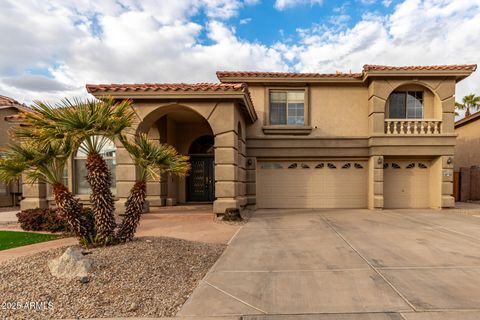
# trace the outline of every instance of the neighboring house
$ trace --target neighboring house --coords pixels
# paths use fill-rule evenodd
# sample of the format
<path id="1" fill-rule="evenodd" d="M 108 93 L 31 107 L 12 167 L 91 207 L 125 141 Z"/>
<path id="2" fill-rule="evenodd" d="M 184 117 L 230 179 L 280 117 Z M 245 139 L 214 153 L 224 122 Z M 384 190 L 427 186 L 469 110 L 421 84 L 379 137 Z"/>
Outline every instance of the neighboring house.
<path id="1" fill-rule="evenodd" d="M 455 193 L 457 200 L 465 201 L 468 200 L 480 200 L 480 115 L 480 111 L 473 114 L 460 120 L 455 123 L 455 132 L 457 135 L 457 143 L 455 149 L 455 163 L 454 170 L 456 177 Z"/>
<path id="2" fill-rule="evenodd" d="M 0 153 L 7 149 L 10 143 L 12 142 L 11 137 L 8 132 L 10 128 L 13 124 L 6 121 L 5 118 L 17 114 L 21 111 L 26 109 L 26 107 L 15 100 L 6 96 L 0 95 L 0 133 Z M 21 185 L 18 181 L 7 183 L 0 180 L 0 207 L 18 205 L 21 198 Z"/>
<path id="3" fill-rule="evenodd" d="M 109 84 L 87 85 L 87 90 L 96 97 L 112 96 L 118 99 L 132 99 L 140 120 L 133 130 L 148 133 L 152 139 L 171 144 L 181 153 L 191 155 L 192 170 L 187 179 L 164 175 L 161 181 L 148 183 L 148 198 L 151 208 L 180 203 L 213 202 L 213 211 L 220 215 L 229 207 L 276 208 L 431 208 L 453 207 L 455 203 L 452 196 L 453 164 L 455 142 L 454 121 L 455 85 L 476 70 L 476 65 L 424 66 L 397 67 L 366 65 L 361 73 L 334 73 L 216 72 L 221 83 L 183 84 Z M 118 144 L 116 149 L 109 148 L 110 162 L 116 173 L 115 189 L 119 208 L 124 204 L 137 173 L 126 151 Z M 84 180 L 82 156 L 78 155 L 68 171 L 70 188 L 81 195 L 89 190 Z M 31 206 L 48 200 L 38 184 L 38 193 L 24 200 L 24 206 Z"/>

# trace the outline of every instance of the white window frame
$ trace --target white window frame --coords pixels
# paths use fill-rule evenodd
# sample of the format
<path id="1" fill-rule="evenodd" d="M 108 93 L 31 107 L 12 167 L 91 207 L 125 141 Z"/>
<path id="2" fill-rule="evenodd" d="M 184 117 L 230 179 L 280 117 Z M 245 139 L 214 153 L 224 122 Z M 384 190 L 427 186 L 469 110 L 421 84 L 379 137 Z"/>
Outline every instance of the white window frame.
<path id="1" fill-rule="evenodd" d="M 295 88 L 279 88 L 271 87 L 267 88 L 266 97 L 266 104 L 267 110 L 266 119 L 266 123 L 271 126 L 278 126 L 299 127 L 308 126 L 308 101 L 307 88 L 303 87 Z M 288 124 L 289 115 L 288 114 L 288 92 L 303 92 L 303 124 Z M 285 123 L 279 124 L 271 124 L 271 93 L 275 92 L 286 93 L 286 98 Z"/>

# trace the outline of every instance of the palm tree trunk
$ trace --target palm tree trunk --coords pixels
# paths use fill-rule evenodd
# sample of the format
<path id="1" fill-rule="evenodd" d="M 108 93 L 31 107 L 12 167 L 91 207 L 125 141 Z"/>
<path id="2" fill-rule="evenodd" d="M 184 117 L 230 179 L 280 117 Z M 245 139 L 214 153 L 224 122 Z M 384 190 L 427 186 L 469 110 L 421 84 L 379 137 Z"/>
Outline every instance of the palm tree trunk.
<path id="1" fill-rule="evenodd" d="M 73 194 L 69 191 L 67 187 L 60 183 L 53 184 L 53 191 L 54 197 L 59 215 L 65 218 L 69 224 L 72 230 L 78 238 L 83 238 L 88 239 L 93 232 L 93 227 L 89 221 L 85 219 L 83 215 L 82 208 L 78 200 L 74 198 Z"/>
<path id="2" fill-rule="evenodd" d="M 146 198 L 146 181 L 137 181 L 134 185 L 131 190 L 128 198 L 125 204 L 125 214 L 123 219 L 117 232 L 117 239 L 122 242 L 131 241 L 135 234 L 142 213 Z"/>
<path id="3" fill-rule="evenodd" d="M 97 153 L 89 153 L 86 160 L 87 180 L 91 187 L 90 199 L 94 216 L 97 235 L 97 240 L 99 244 L 109 244 L 114 238 L 115 221 L 114 212 L 115 208 L 114 197 L 111 191 L 111 174 L 104 158 Z"/>

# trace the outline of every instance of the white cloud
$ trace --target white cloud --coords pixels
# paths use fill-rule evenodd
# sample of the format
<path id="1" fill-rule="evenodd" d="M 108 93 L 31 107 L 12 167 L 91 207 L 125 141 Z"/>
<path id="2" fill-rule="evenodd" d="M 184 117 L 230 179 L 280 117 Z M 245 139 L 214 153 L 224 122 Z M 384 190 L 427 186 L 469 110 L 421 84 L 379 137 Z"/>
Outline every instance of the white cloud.
<path id="1" fill-rule="evenodd" d="M 239 23 L 244 25 L 250 23 L 252 19 L 250 18 L 243 18 L 245 19 L 240 19 Z"/>
<path id="2" fill-rule="evenodd" d="M 294 7 L 300 5 L 304 5 L 308 4 L 312 6 L 315 5 L 321 5 L 323 4 L 323 0 L 276 0 L 274 6 L 277 10 L 283 10 Z"/>
<path id="3" fill-rule="evenodd" d="M 362 4 L 369 5 L 371 5 L 375 3 L 377 1 L 375 0 L 359 0 Z"/>
<path id="4" fill-rule="evenodd" d="M 393 0 L 383 0 L 382 3 L 385 7 L 389 7 L 391 5 L 392 1 Z"/>
<path id="5" fill-rule="evenodd" d="M 0 93 L 26 102 L 38 99 L 57 99 L 64 96 L 87 94 L 83 86 L 87 83 L 156 82 L 195 82 L 216 81 L 215 70 L 220 69 L 243 69 L 284 70 L 288 68 L 280 53 L 264 45 L 242 41 L 235 36 L 235 30 L 222 21 L 237 14 L 237 10 L 243 5 L 253 5 L 255 1 L 206 0 L 164 1 L 125 1 L 102 1 L 98 4 L 87 0 L 72 1 L 68 2 L 53 1 L 48 6 L 44 2 L 10 1 L 4 3 L 0 12 L 0 43 L 5 44 L 0 47 Z M 189 21 L 190 17 L 204 9 L 206 17 L 214 19 L 204 25 Z M 45 76 L 32 76 L 28 73 L 30 69 L 40 70 Z M 208 38 L 209 44 L 203 44 L 198 40 L 202 33 Z"/>
<path id="6" fill-rule="evenodd" d="M 355 25 L 348 27 L 346 13 L 340 10 L 325 23 L 298 30 L 296 39 L 290 34 L 277 43 L 270 45 L 239 39 L 234 28 L 227 19 L 238 16 L 242 6 L 256 4 L 257 0 L 236 1 L 212 0 L 194 1 L 114 0 L 93 2 L 89 0 L 52 1 L 48 2 L 3 0 L 0 18 L 0 93 L 22 101 L 57 99 L 66 96 L 85 96 L 84 83 L 161 82 L 195 82 L 216 81 L 215 70 L 254 70 L 331 72 L 336 70 L 359 71 L 364 64 L 410 65 L 435 64 L 480 63 L 480 44 L 476 39 L 480 31 L 480 0 L 407 0 L 397 5 L 390 16 L 366 14 Z M 480 93 L 480 70 L 458 85 L 457 99 L 471 92 Z M 207 23 L 194 22 L 192 17 L 202 12 L 207 19 Z M 283 0 L 281 8 L 287 8 L 290 1 Z M 310 0 L 303 4 L 313 4 Z"/>
<path id="7" fill-rule="evenodd" d="M 355 26 L 340 31 L 334 26 L 314 26 L 313 28 L 300 30 L 302 40 L 300 44 L 283 49 L 286 55 L 284 59 L 291 59 L 292 50 L 296 53 L 295 71 L 320 71 L 329 72 L 333 70 L 360 71 L 362 65 L 369 63 L 374 64 L 399 65 L 418 65 L 480 63 L 480 43 L 474 40 L 480 32 L 480 0 L 467 1 L 461 0 L 424 0 L 407 0 L 396 7 L 392 15 L 384 17 L 372 15 L 366 15 Z M 457 99 L 470 92 L 480 93 L 480 72 L 476 71 L 470 78 L 458 84 Z"/>

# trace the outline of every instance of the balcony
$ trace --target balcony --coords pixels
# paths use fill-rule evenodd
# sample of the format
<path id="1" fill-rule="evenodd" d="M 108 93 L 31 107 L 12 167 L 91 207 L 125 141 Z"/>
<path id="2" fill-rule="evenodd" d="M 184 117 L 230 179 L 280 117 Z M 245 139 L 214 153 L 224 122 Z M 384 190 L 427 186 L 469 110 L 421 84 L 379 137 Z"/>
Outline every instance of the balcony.
<path id="1" fill-rule="evenodd" d="M 433 135 L 442 133 L 442 120 L 426 119 L 385 119 L 384 133 L 388 135 Z"/>

